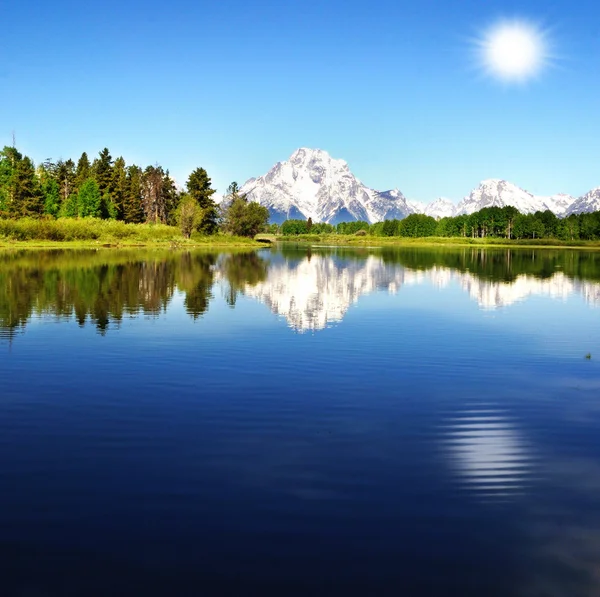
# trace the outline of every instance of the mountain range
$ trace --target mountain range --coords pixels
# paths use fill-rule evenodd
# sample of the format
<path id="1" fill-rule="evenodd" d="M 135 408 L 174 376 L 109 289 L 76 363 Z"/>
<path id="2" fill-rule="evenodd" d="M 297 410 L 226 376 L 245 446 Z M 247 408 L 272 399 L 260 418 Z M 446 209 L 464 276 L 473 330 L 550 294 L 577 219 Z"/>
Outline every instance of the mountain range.
<path id="1" fill-rule="evenodd" d="M 298 148 L 287 161 L 276 163 L 265 175 L 250 179 L 241 188 L 241 193 L 269 209 L 272 222 L 279 223 L 291 218 L 306 219 L 311 218 L 313 222 L 325 222 L 333 224 L 344 221 L 363 220 L 372 223 L 388 219 L 401 219 L 413 213 L 422 213 L 437 218 L 473 213 L 485 207 L 515 206 L 521 213 L 532 213 L 549 209 L 559 217 L 600 210 L 600 186 L 577 198 L 562 193 L 549 196 L 537 196 L 508 181 L 497 179 L 484 180 L 457 204 L 445 198 L 439 198 L 428 204 L 408 200 L 399 189 L 379 191 L 367 187 L 352 173 L 344 160 L 332 158 L 326 151 L 320 149 Z"/>

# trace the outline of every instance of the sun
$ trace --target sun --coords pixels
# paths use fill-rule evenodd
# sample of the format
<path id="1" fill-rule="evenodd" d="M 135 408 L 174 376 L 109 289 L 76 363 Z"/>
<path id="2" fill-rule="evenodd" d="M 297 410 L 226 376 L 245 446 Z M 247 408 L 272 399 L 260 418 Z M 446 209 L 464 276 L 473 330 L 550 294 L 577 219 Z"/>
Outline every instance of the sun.
<path id="1" fill-rule="evenodd" d="M 544 30 L 531 24 L 520 21 L 510 21 L 497 24 L 486 31 L 483 38 L 478 41 L 480 60 L 485 71 L 490 75 L 507 82 L 523 82 L 532 78 L 540 73 L 544 67 L 548 65 L 550 59 L 547 34 Z"/>

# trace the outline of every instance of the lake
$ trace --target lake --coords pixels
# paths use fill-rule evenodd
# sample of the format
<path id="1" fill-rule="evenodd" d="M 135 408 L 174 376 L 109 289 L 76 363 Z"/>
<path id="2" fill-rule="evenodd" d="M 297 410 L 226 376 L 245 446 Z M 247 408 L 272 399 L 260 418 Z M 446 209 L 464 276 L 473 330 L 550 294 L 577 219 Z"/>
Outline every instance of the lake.
<path id="1" fill-rule="evenodd" d="M 0 591 L 7 596 L 126 595 L 366 595 L 574 597 L 600 595 L 600 252 L 532 249 L 355 249 L 286 246 L 252 252 L 183 252 L 154 250 L 7 251 L 0 253 Z"/>

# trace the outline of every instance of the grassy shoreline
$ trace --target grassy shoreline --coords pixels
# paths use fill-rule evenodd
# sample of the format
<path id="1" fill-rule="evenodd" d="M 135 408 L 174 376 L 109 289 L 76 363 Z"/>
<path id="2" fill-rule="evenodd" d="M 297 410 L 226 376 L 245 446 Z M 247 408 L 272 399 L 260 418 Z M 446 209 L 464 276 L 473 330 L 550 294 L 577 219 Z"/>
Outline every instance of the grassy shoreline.
<path id="1" fill-rule="evenodd" d="M 586 241 L 582 240 L 570 241 L 564 241 L 556 239 L 535 239 L 512 240 L 496 238 L 427 237 L 416 238 L 404 237 L 384 237 L 329 234 L 323 235 L 307 235 L 273 237 L 274 242 L 279 242 L 311 245 L 315 246 L 323 244 L 341 246 L 372 247 L 460 247 L 483 248 L 535 248 L 600 250 L 600 241 Z M 260 235 L 265 237 L 270 235 Z"/>
<path id="2" fill-rule="evenodd" d="M 264 245 L 250 238 L 221 235 L 208 236 L 194 233 L 190 239 L 184 238 L 178 228 L 161 224 L 128 224 L 117 221 L 93 219 L 31 219 L 25 218 L 18 220 L 0 220 L 0 248 L 96 248 L 101 247 L 112 248 L 161 247 L 165 248 L 232 247 L 257 248 Z"/>
<path id="3" fill-rule="evenodd" d="M 9 240 L 0 238 L 0 249 L 16 249 L 31 248 L 48 249 L 65 248 L 84 249 L 97 248 L 116 249 L 157 248 L 161 249 L 234 248 L 258 248 L 265 247 L 265 244 L 249 239 L 238 237 L 214 236 L 197 239 L 152 240 L 137 241 L 133 240 L 122 241 L 108 240 L 86 240 L 64 241 L 38 240 Z"/>
<path id="4" fill-rule="evenodd" d="M 266 243 L 283 243 L 315 246 L 319 245 L 357 247 L 419 247 L 536 248 L 600 250 L 600 241 L 563 241 L 555 239 L 544 239 L 510 240 L 498 238 L 429 237 L 415 238 L 394 236 L 390 237 L 332 234 L 307 234 L 288 236 L 269 234 L 259 234 L 254 239 L 220 234 L 208 236 L 195 232 L 190 239 L 184 238 L 179 228 L 162 224 L 129 224 L 119 221 L 89 218 L 81 219 L 42 219 L 24 218 L 19 220 L 0 219 L 0 249 L 13 248 L 141 248 L 149 247 L 168 248 L 255 248 L 264 247 Z"/>

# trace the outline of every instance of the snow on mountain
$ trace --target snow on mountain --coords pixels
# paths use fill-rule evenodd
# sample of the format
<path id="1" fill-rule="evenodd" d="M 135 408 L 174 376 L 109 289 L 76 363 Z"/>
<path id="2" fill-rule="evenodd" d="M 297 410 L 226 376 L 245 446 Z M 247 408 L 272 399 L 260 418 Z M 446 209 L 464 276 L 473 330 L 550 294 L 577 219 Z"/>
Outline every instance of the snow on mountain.
<path id="1" fill-rule="evenodd" d="M 456 210 L 456 215 L 473 213 L 485 207 L 499 207 L 512 206 L 518 209 L 522 213 L 527 214 L 546 210 L 547 206 L 541 197 L 537 197 L 530 193 L 507 181 L 496 179 L 489 179 L 484 181 L 457 205 Z"/>
<path id="2" fill-rule="evenodd" d="M 550 196 L 541 198 L 550 210 L 560 217 L 564 216 L 566 213 L 576 200 L 576 198 L 570 195 L 561 193 Z"/>
<path id="3" fill-rule="evenodd" d="M 406 199 L 399 189 L 379 191 L 367 187 L 353 175 L 345 161 L 332 158 L 325 150 L 301 148 L 294 152 L 287 161 L 279 162 L 265 175 L 248 180 L 240 190 L 252 201 L 256 201 L 269 209 L 272 222 L 280 223 L 289 218 L 309 219 L 335 224 L 342 221 L 365 220 L 371 223 L 388 219 L 402 219 L 413 213 L 421 213 L 437 218 L 473 213 L 485 207 L 496 207 L 512 206 L 525 214 L 551 209 L 559 218 L 570 214 L 600 210 L 600 186 L 578 199 L 566 194 L 557 194 L 549 196 L 536 196 L 512 183 L 499 179 L 486 179 L 457 205 L 444 198 L 439 198 L 428 204 Z"/>
<path id="4" fill-rule="evenodd" d="M 341 221 L 362 220 L 373 222 L 394 218 L 400 219 L 413 212 L 401 192 L 397 189 L 381 192 L 368 188 L 353 175 L 345 161 L 332 158 L 325 150 L 301 148 L 294 152 L 288 161 L 278 163 L 265 175 L 249 180 L 242 186 L 241 191 L 249 200 L 258 202 L 269 209 L 271 216 L 271 221 L 279 223 L 290 218 L 311 218 L 315 222 L 326 222 L 334 224 Z"/>
<path id="5" fill-rule="evenodd" d="M 428 205 L 424 203 L 416 200 L 413 200 L 407 199 L 407 204 L 410 208 L 412 211 L 412 213 L 416 213 L 420 214 L 425 213 L 425 210 L 427 206 Z"/>
<path id="6" fill-rule="evenodd" d="M 564 215 L 568 216 L 569 215 L 574 214 L 587 213 L 595 211 L 600 211 L 600 187 L 597 187 L 581 197 L 577 199 L 565 210 Z"/>
<path id="7" fill-rule="evenodd" d="M 456 208 L 455 204 L 448 199 L 444 198 L 439 198 L 425 206 L 423 213 L 426 215 L 439 219 L 445 217 L 455 216 Z"/>

